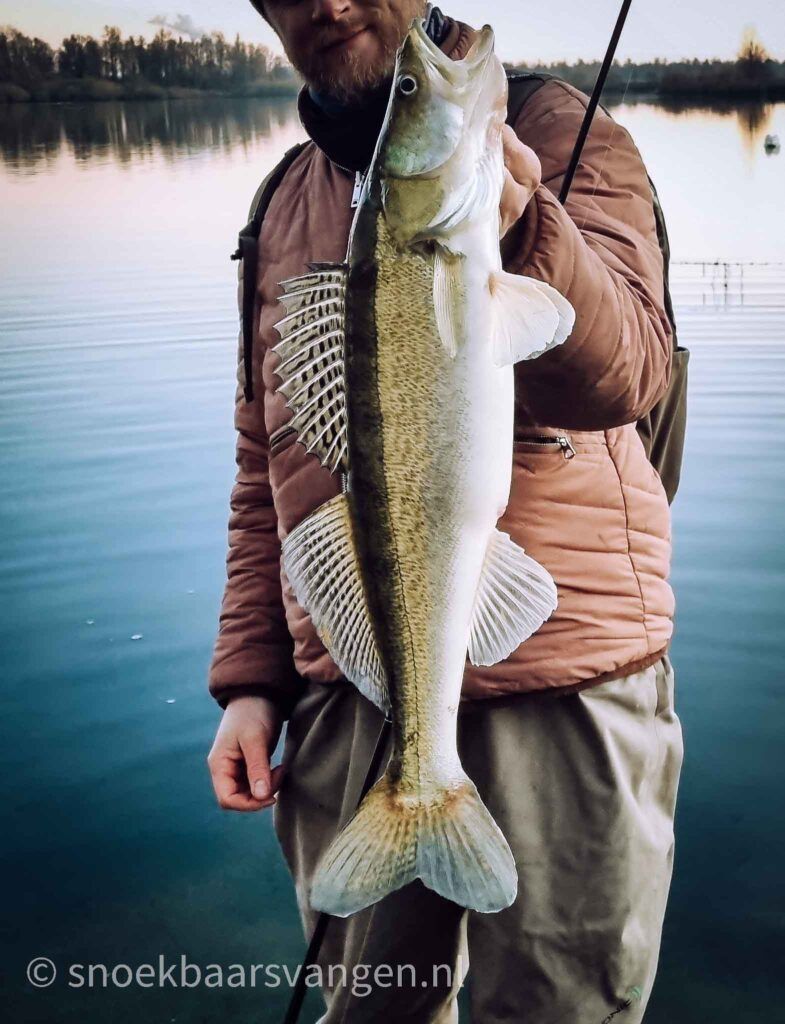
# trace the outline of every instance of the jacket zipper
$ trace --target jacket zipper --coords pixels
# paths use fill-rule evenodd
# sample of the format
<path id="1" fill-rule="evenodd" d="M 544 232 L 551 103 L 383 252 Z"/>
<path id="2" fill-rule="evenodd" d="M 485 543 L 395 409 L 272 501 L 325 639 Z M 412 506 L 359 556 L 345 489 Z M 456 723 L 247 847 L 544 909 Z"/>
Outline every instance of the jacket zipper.
<path id="1" fill-rule="evenodd" d="M 558 444 L 566 460 L 572 459 L 576 455 L 576 451 L 569 438 L 564 435 L 536 435 L 522 438 L 516 443 L 521 444 L 549 445 Z"/>
<path id="2" fill-rule="evenodd" d="M 291 435 L 296 434 L 296 429 L 286 425 L 273 432 L 269 439 L 269 453 L 270 457 L 276 454 Z"/>
<path id="3" fill-rule="evenodd" d="M 350 208 L 355 209 L 359 204 L 365 177 L 365 173 L 356 170 L 355 175 L 355 179 L 350 206 Z"/>

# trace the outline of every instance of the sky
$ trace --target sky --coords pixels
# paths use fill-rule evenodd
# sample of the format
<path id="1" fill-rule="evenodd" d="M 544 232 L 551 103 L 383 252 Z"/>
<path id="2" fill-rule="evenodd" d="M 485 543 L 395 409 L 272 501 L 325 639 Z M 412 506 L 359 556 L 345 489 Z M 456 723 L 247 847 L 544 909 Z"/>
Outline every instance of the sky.
<path id="1" fill-rule="evenodd" d="M 655 58 L 710 57 L 734 57 L 746 25 L 754 26 L 773 56 L 785 60 L 785 0 L 641 0 L 634 0 L 618 54 L 623 59 L 643 60 Z M 152 36 L 157 29 L 149 20 L 160 16 L 173 22 L 179 15 L 201 30 L 220 30 L 232 37 L 238 32 L 244 40 L 264 43 L 281 52 L 276 38 L 247 0 L 69 0 L 0 0 L 0 24 L 10 24 L 30 35 L 37 35 L 55 45 L 72 32 L 100 35 L 105 24 L 117 25 L 124 34 Z M 497 51 L 503 59 L 524 61 L 597 58 L 603 54 L 619 8 L 620 0 L 492 0 L 444 0 L 442 7 L 447 12 L 477 26 L 489 19 L 497 32 Z"/>

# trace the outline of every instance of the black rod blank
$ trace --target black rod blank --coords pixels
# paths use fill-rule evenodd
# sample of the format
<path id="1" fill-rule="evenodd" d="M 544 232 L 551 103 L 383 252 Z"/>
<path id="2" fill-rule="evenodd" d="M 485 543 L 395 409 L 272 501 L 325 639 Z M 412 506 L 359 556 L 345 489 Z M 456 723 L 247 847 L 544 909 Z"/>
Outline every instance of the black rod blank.
<path id="1" fill-rule="evenodd" d="M 623 30 L 632 0 L 623 0 L 622 6 L 602 64 L 595 83 L 559 195 L 559 202 L 564 204 L 568 196 L 583 150 L 609 71 L 613 61 L 619 40 Z"/>

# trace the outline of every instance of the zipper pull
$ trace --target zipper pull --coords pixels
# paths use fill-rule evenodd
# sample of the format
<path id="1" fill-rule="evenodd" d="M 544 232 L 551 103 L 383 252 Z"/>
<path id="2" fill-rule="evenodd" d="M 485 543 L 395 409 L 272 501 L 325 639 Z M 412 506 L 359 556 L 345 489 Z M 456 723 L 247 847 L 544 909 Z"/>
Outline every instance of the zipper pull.
<path id="1" fill-rule="evenodd" d="M 555 439 L 562 449 L 563 453 L 565 459 L 572 459 L 577 454 L 569 438 L 565 436 L 557 436 Z"/>
<path id="2" fill-rule="evenodd" d="M 354 209 L 359 205 L 364 181 L 364 174 L 357 170 L 355 177 L 355 181 L 350 206 L 350 208 Z"/>

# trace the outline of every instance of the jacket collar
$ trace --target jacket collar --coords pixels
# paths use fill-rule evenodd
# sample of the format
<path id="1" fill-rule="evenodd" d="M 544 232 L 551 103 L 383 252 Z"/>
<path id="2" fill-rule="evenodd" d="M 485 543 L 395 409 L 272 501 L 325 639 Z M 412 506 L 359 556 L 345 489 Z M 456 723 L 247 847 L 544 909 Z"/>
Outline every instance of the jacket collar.
<path id="1" fill-rule="evenodd" d="M 330 98 L 316 94 L 306 85 L 298 96 L 298 108 L 301 121 L 310 138 L 332 162 L 351 172 L 364 171 L 370 163 L 388 105 L 391 84 L 388 80 L 358 105 L 340 105 Z M 468 26 L 442 15 L 438 8 L 433 8 L 426 28 L 439 47 L 454 59 L 462 59 L 476 34 Z"/>

